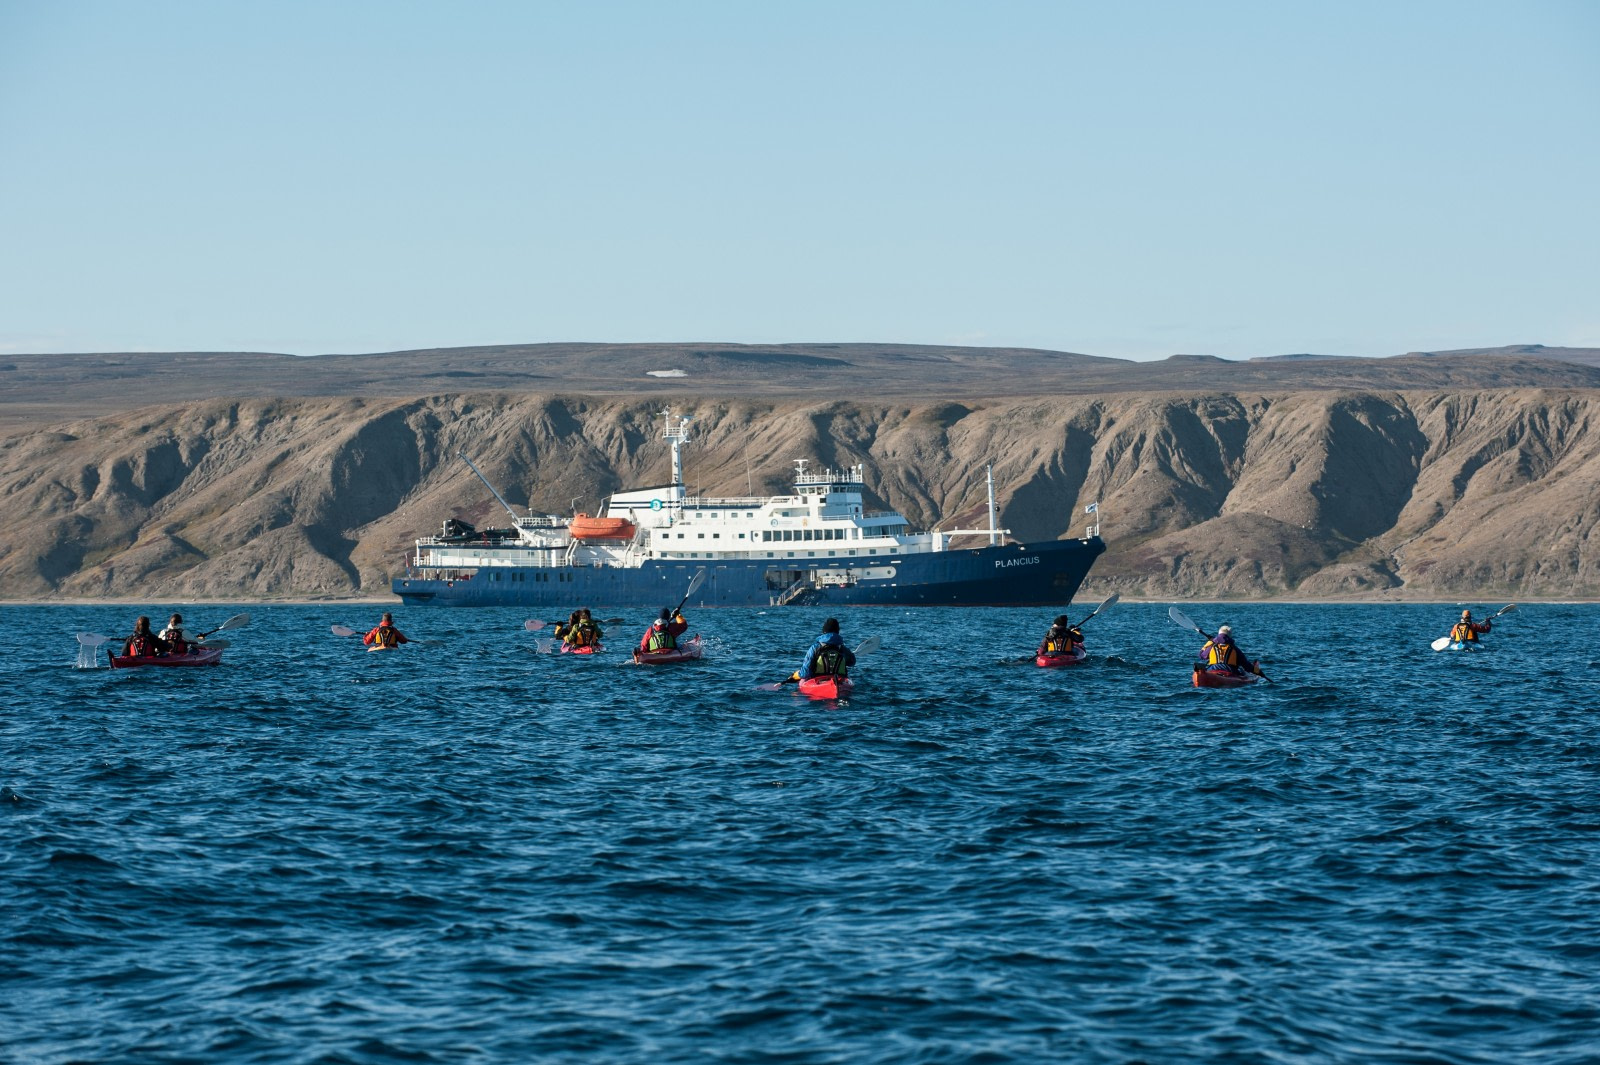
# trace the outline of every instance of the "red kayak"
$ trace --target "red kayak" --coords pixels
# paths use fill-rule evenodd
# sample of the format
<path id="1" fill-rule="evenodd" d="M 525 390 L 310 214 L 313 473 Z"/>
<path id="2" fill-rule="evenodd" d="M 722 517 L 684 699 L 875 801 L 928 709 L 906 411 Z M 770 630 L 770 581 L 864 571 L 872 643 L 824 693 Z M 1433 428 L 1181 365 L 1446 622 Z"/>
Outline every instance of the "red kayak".
<path id="1" fill-rule="evenodd" d="M 853 691 L 853 681 L 846 676 L 822 675 L 801 680 L 798 685 L 799 692 L 813 699 L 832 699 L 847 698 Z"/>
<path id="2" fill-rule="evenodd" d="M 567 644 L 562 644 L 561 653 L 565 654 L 592 655 L 603 651 L 603 646 L 598 644 L 575 647 Z"/>
<path id="3" fill-rule="evenodd" d="M 660 651 L 645 651 L 637 649 L 633 651 L 634 664 L 645 665 L 657 665 L 678 663 L 700 658 L 702 654 L 701 638 L 698 634 L 675 649 Z"/>
<path id="4" fill-rule="evenodd" d="M 1079 664 L 1086 660 L 1087 656 L 1086 650 L 1080 645 L 1075 651 L 1067 652 L 1051 652 L 1036 654 L 1035 661 L 1037 666 L 1043 668 L 1057 668 Z"/>
<path id="5" fill-rule="evenodd" d="M 186 667 L 219 665 L 223 652 L 221 648 L 199 648 L 180 655 L 142 656 L 121 656 L 109 652 L 111 668 L 135 668 L 148 666 L 163 667 Z"/>
<path id="6" fill-rule="evenodd" d="M 1236 674 L 1226 669 L 1198 668 L 1193 671 L 1193 685 L 1198 688 L 1235 688 L 1248 686 L 1257 682 L 1258 676 L 1251 674 Z"/>

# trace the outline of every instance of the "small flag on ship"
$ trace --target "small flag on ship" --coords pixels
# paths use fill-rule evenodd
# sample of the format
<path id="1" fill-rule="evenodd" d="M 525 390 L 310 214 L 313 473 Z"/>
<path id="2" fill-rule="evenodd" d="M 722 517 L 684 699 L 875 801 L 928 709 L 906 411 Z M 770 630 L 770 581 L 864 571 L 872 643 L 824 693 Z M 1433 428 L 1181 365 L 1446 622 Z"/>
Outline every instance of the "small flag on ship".
<path id="1" fill-rule="evenodd" d="M 1086 506 L 1085 511 L 1086 514 L 1098 513 L 1098 501 L 1090 503 Z"/>

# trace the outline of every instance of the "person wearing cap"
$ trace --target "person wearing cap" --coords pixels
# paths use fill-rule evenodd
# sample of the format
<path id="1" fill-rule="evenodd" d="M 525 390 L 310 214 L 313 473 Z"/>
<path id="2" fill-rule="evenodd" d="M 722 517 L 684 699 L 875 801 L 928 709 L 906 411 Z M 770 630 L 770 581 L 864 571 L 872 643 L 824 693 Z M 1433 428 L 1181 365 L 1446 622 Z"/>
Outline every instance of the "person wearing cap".
<path id="1" fill-rule="evenodd" d="M 1204 662 L 1204 668 L 1217 669 L 1225 668 L 1228 672 L 1238 675 L 1246 673 L 1261 675 L 1258 663 L 1248 659 L 1233 639 L 1231 625 L 1224 624 L 1220 626 L 1215 636 L 1211 637 L 1201 649 L 1200 655 Z"/>
<path id="2" fill-rule="evenodd" d="M 170 618 L 167 626 L 160 634 L 160 638 L 168 643 L 170 647 L 169 653 L 176 655 L 186 654 L 190 649 L 190 643 L 185 636 L 183 628 L 183 619 L 181 614 L 173 613 Z"/>
<path id="3" fill-rule="evenodd" d="M 803 680 L 818 676 L 846 677 L 848 668 L 856 663 L 856 655 L 844 644 L 837 619 L 829 617 L 823 623 L 821 633 L 807 651 L 803 665 L 791 676 L 790 680 Z"/>
<path id="4" fill-rule="evenodd" d="M 1470 610 L 1463 610 L 1459 620 L 1450 632 L 1450 641 L 1458 643 L 1477 643 L 1479 634 L 1488 634 L 1492 628 L 1492 622 L 1487 619 L 1481 623 L 1473 622 Z"/>
<path id="5" fill-rule="evenodd" d="M 1057 617 L 1036 652 L 1037 655 L 1073 653 L 1082 649 L 1084 641 L 1081 631 L 1077 626 L 1071 625 L 1066 614 Z"/>
<path id="6" fill-rule="evenodd" d="M 391 612 L 384 612 L 379 625 L 363 636 L 363 641 L 366 645 L 392 649 L 403 643 L 412 642 L 394 626 Z"/>
<path id="7" fill-rule="evenodd" d="M 663 607 L 659 616 L 647 629 L 640 639 L 639 649 L 646 652 L 673 650 L 677 648 L 677 637 L 687 630 L 688 624 L 681 612 Z"/>

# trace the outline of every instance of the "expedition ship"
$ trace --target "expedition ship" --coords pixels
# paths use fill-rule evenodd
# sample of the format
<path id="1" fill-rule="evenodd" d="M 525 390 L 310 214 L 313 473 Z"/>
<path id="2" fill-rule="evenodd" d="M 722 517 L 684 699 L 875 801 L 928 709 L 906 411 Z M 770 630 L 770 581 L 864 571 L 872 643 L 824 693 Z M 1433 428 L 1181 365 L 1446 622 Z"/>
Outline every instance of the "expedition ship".
<path id="1" fill-rule="evenodd" d="M 404 575 L 393 580 L 393 592 L 411 605 L 654 608 L 676 601 L 701 568 L 705 570 L 690 606 L 846 605 L 927 606 L 971 605 L 1036 606 L 1068 603 L 1105 545 L 1099 536 L 1029 543 L 1003 542 L 1007 530 L 997 529 L 992 475 L 989 484 L 989 528 L 974 530 L 914 531 L 900 513 L 865 509 L 863 468 L 809 470 L 806 460 L 797 460 L 793 494 L 760 497 L 708 498 L 689 495 L 683 481 L 681 448 L 688 438 L 688 419 L 667 412 L 664 437 L 671 446 L 672 482 L 612 494 L 598 516 L 518 515 L 463 452 L 461 456 L 513 519 L 512 527 L 480 530 L 456 519 L 445 520 L 440 536 L 418 539 Z M 952 547 L 952 536 L 988 535 L 986 547 Z"/>

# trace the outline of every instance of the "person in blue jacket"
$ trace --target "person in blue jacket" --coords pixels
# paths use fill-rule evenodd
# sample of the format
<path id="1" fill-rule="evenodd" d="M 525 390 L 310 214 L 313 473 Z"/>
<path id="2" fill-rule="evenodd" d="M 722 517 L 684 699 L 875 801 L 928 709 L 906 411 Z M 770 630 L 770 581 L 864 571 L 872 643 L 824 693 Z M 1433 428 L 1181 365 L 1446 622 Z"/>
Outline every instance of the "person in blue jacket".
<path id="1" fill-rule="evenodd" d="M 845 676 L 849 667 L 855 664 L 856 656 L 845 644 L 839 631 L 839 621 L 830 617 L 824 621 L 821 634 L 810 647 L 800 670 L 793 675 L 793 680 L 804 680 L 816 676 Z"/>

